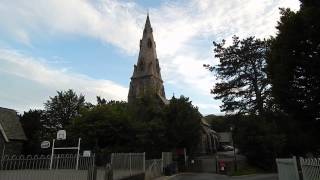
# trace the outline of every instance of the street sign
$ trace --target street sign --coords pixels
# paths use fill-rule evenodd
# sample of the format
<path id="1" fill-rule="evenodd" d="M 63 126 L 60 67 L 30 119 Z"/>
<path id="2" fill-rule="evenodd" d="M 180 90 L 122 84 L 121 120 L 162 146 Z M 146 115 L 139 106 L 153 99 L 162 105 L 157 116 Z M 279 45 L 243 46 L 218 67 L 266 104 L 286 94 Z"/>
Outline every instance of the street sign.
<path id="1" fill-rule="evenodd" d="M 91 151 L 89 150 L 84 150 L 83 152 L 83 156 L 86 157 L 90 157 L 91 155 Z"/>
<path id="2" fill-rule="evenodd" d="M 59 130 L 57 133 L 57 140 L 65 140 L 66 138 L 66 131 L 64 130 Z"/>
<path id="3" fill-rule="evenodd" d="M 48 141 L 42 141 L 41 144 L 41 148 L 44 149 L 51 147 L 50 146 L 50 142 Z"/>

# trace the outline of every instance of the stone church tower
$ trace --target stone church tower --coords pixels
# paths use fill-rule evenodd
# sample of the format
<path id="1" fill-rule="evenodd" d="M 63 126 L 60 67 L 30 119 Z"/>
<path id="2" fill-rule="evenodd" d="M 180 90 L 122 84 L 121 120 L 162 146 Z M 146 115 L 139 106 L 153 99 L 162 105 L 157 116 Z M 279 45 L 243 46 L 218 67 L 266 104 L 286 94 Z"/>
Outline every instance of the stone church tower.
<path id="1" fill-rule="evenodd" d="M 169 102 L 166 100 L 165 93 L 163 83 L 161 76 L 159 62 L 156 51 L 156 44 L 154 40 L 152 27 L 150 21 L 148 14 L 146 21 L 143 33 L 143 37 L 140 41 L 140 49 L 138 58 L 137 65 L 134 65 L 134 70 L 131 79 L 128 97 L 128 104 L 132 103 L 135 99 L 140 98 L 145 95 L 154 95 L 160 98 L 163 103 L 167 104 Z"/>

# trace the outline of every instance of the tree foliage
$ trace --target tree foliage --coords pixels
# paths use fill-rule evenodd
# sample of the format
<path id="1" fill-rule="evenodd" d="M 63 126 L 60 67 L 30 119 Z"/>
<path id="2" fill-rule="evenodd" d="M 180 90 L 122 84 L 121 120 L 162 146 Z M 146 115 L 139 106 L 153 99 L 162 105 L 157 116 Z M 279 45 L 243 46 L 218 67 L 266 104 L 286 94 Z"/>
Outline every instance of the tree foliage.
<path id="1" fill-rule="evenodd" d="M 46 124 L 47 128 L 56 131 L 60 129 L 62 129 L 69 125 L 73 123 L 73 118 L 77 117 L 81 108 L 85 107 L 85 98 L 82 94 L 78 95 L 72 90 L 70 89 L 67 91 L 57 91 L 57 95 L 53 96 L 55 97 L 50 97 L 50 99 L 45 103 L 44 104 L 45 108 Z"/>
<path id="2" fill-rule="evenodd" d="M 186 148 L 191 153 L 195 151 L 198 145 L 200 138 L 200 127 L 201 129 L 200 123 L 202 117 L 197 108 L 193 106 L 191 101 L 186 97 L 182 96 L 178 98 L 172 97 L 169 105 L 165 107 L 166 124 L 167 132 L 167 136 L 170 147 L 175 148 Z"/>
<path id="3" fill-rule="evenodd" d="M 20 121 L 24 130 L 26 136 L 28 140 L 24 143 L 22 153 L 25 154 L 39 154 L 40 152 L 40 143 L 43 136 L 43 129 L 44 131 L 42 124 L 43 114 L 43 110 L 29 110 L 28 112 L 24 112 L 24 114 L 20 116 Z"/>
<path id="4" fill-rule="evenodd" d="M 290 123 L 295 126 L 288 135 L 291 142 L 300 139 L 299 142 L 307 142 L 309 146 L 304 146 L 305 143 L 297 144 L 292 148 L 292 152 L 299 153 L 317 150 L 317 140 L 320 136 L 318 132 L 320 125 L 319 121 L 320 117 L 320 28 L 320 8 L 319 1 L 313 0 L 302 0 L 301 8 L 298 12 L 294 12 L 288 9 L 282 9 L 280 22 L 277 27 L 278 31 L 278 35 L 272 41 L 271 51 L 268 62 L 268 68 L 272 86 L 272 94 L 276 103 L 280 105 L 281 110 L 288 114 L 291 119 Z"/>
<path id="5" fill-rule="evenodd" d="M 267 41 L 258 39 L 251 37 L 241 40 L 236 36 L 234 36 L 232 45 L 225 47 L 225 39 L 220 43 L 214 42 L 214 47 L 215 57 L 219 59 L 219 64 L 215 66 L 209 65 L 203 65 L 208 69 L 214 72 L 218 81 L 210 92 L 215 95 L 215 99 L 221 99 L 223 104 L 220 110 L 228 112 L 245 113 L 262 114 L 266 105 L 268 94 L 269 83 L 267 78 L 266 67 L 266 55 L 269 48 L 269 45 Z"/>
<path id="6" fill-rule="evenodd" d="M 217 132 L 225 132 L 230 131 L 230 126 L 231 128 L 232 124 L 230 121 L 229 122 L 227 116 L 221 116 L 211 115 L 207 115 L 209 116 L 205 116 L 206 121 L 211 125 L 211 128 Z"/>

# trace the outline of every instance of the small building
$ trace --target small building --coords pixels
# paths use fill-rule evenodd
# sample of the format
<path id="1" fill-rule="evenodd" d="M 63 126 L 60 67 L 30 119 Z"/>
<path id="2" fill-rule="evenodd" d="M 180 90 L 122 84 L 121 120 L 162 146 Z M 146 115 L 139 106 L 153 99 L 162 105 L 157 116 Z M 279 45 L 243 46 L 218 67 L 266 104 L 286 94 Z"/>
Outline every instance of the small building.
<path id="1" fill-rule="evenodd" d="M 219 144 L 219 138 L 217 134 L 211 127 L 207 121 L 203 118 L 201 120 L 201 136 L 200 143 L 198 148 L 198 152 L 201 154 L 212 154 L 216 152 Z"/>
<path id="2" fill-rule="evenodd" d="M 219 132 L 218 135 L 220 144 L 223 145 L 232 145 L 233 141 L 232 143 L 232 133 L 230 132 Z"/>
<path id="3" fill-rule="evenodd" d="M 4 154 L 5 155 L 21 154 L 21 152 L 23 144 L 27 139 L 23 129 L 16 111 L 14 110 L 0 107 L 0 152 L 1 158 Z"/>

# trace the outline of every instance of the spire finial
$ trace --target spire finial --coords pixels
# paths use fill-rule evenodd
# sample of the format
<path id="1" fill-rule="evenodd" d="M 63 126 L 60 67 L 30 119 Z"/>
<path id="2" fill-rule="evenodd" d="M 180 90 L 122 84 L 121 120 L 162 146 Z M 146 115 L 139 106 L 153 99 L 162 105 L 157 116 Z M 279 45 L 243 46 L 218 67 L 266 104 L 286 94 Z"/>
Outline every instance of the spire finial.
<path id="1" fill-rule="evenodd" d="M 147 17 L 145 25 L 145 29 L 151 29 L 151 33 L 152 31 L 152 29 L 149 17 L 149 8 L 147 12 Z"/>

